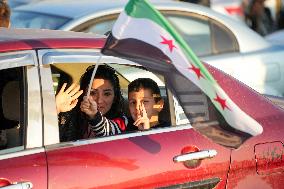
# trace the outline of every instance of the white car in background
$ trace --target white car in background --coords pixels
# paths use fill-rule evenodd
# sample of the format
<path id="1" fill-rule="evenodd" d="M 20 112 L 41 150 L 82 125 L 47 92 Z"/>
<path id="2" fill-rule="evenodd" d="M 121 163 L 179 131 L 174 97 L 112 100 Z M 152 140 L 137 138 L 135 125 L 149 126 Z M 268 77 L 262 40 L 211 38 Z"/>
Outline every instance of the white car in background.
<path id="1" fill-rule="evenodd" d="M 284 29 L 280 30 L 274 32 L 270 34 L 265 36 L 265 37 L 268 41 L 277 45 L 277 44 L 282 45 L 284 45 Z"/>
<path id="2" fill-rule="evenodd" d="M 26 5 L 32 3 L 34 3 L 38 1 L 42 1 L 40 0 L 9 0 L 7 1 L 10 8 L 13 9 L 19 6 Z"/>
<path id="3" fill-rule="evenodd" d="M 205 7 L 198 5 L 184 2 L 160 0 L 161 1 L 151 1 L 165 16 L 173 25 L 197 55 L 205 62 L 224 71 L 261 93 L 278 96 L 284 96 L 284 46 L 274 46 L 255 32 L 250 29 L 243 23 Z M 18 7 L 13 10 L 12 19 L 12 27 L 23 28 L 40 28 L 77 31 L 78 32 L 87 32 L 103 34 L 110 30 L 118 15 L 124 7 L 127 1 L 125 0 L 110 0 L 106 1 L 96 0 L 49 0 Z"/>
<path id="4" fill-rule="evenodd" d="M 235 19 L 239 21 L 244 21 L 244 14 L 242 6 L 242 0 L 211 0 L 211 8 L 216 11 L 226 15 L 228 15 Z"/>

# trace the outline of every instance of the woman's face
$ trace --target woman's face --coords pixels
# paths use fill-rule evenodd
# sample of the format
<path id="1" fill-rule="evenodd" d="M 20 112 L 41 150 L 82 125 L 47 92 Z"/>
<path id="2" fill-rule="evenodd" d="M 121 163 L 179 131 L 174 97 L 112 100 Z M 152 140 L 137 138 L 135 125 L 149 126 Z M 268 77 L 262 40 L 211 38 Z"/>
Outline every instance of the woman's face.
<path id="1" fill-rule="evenodd" d="M 98 110 L 104 115 L 111 109 L 114 99 L 115 95 L 114 94 L 114 89 L 110 81 L 109 80 L 101 79 L 94 79 L 93 83 L 92 84 L 92 88 L 90 92 L 90 96 L 96 101 L 98 106 Z"/>

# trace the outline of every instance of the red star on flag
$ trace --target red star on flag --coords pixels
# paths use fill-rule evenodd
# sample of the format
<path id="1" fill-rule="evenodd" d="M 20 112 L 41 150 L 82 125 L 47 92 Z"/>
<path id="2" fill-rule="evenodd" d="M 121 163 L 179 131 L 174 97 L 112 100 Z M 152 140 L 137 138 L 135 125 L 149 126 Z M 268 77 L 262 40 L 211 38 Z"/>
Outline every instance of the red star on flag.
<path id="1" fill-rule="evenodd" d="M 218 102 L 222 107 L 223 110 L 226 108 L 230 110 L 230 109 L 226 104 L 226 99 L 223 99 L 216 94 L 217 96 L 217 97 L 213 99 Z"/>
<path id="2" fill-rule="evenodd" d="M 175 49 L 176 47 L 177 46 L 173 45 L 173 40 L 169 40 L 162 36 L 160 37 L 164 40 L 163 41 L 159 43 L 163 44 L 168 45 L 168 46 L 170 50 L 171 53 L 174 47 Z"/>
<path id="3" fill-rule="evenodd" d="M 191 64 L 192 67 L 191 68 L 187 68 L 193 70 L 197 76 L 199 80 L 201 76 L 202 77 L 204 78 L 204 76 L 202 74 L 200 69 Z"/>

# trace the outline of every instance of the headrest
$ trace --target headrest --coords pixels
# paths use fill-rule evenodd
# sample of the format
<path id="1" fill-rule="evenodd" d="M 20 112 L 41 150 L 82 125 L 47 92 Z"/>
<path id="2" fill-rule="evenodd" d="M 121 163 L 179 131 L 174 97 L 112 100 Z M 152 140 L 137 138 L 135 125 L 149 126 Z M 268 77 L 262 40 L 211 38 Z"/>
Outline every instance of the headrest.
<path id="1" fill-rule="evenodd" d="M 20 119 L 20 89 L 19 82 L 17 81 L 9 81 L 4 87 L 2 93 L 2 104 L 3 114 L 6 119 L 11 120 L 19 121 Z"/>

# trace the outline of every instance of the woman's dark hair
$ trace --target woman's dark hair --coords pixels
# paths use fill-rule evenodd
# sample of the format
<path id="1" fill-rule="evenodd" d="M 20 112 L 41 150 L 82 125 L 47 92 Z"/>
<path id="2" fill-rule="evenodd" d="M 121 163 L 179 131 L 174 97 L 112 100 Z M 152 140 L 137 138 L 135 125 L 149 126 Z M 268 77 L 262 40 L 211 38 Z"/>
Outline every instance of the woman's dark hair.
<path id="1" fill-rule="evenodd" d="M 105 65 L 99 65 L 94 78 L 104 79 L 110 81 L 111 85 L 113 86 L 114 92 L 114 100 L 110 110 L 104 115 L 107 119 L 112 119 L 116 117 L 120 117 L 123 113 L 123 96 L 122 96 L 118 77 L 115 72 L 115 71 L 112 67 Z M 94 64 L 93 66 L 89 66 L 86 71 L 82 76 L 80 80 L 80 84 L 81 88 L 85 92 L 88 88 L 89 83 L 91 79 L 92 74 L 95 67 Z M 78 102 L 81 102 L 83 97 L 83 95 L 82 94 Z"/>

